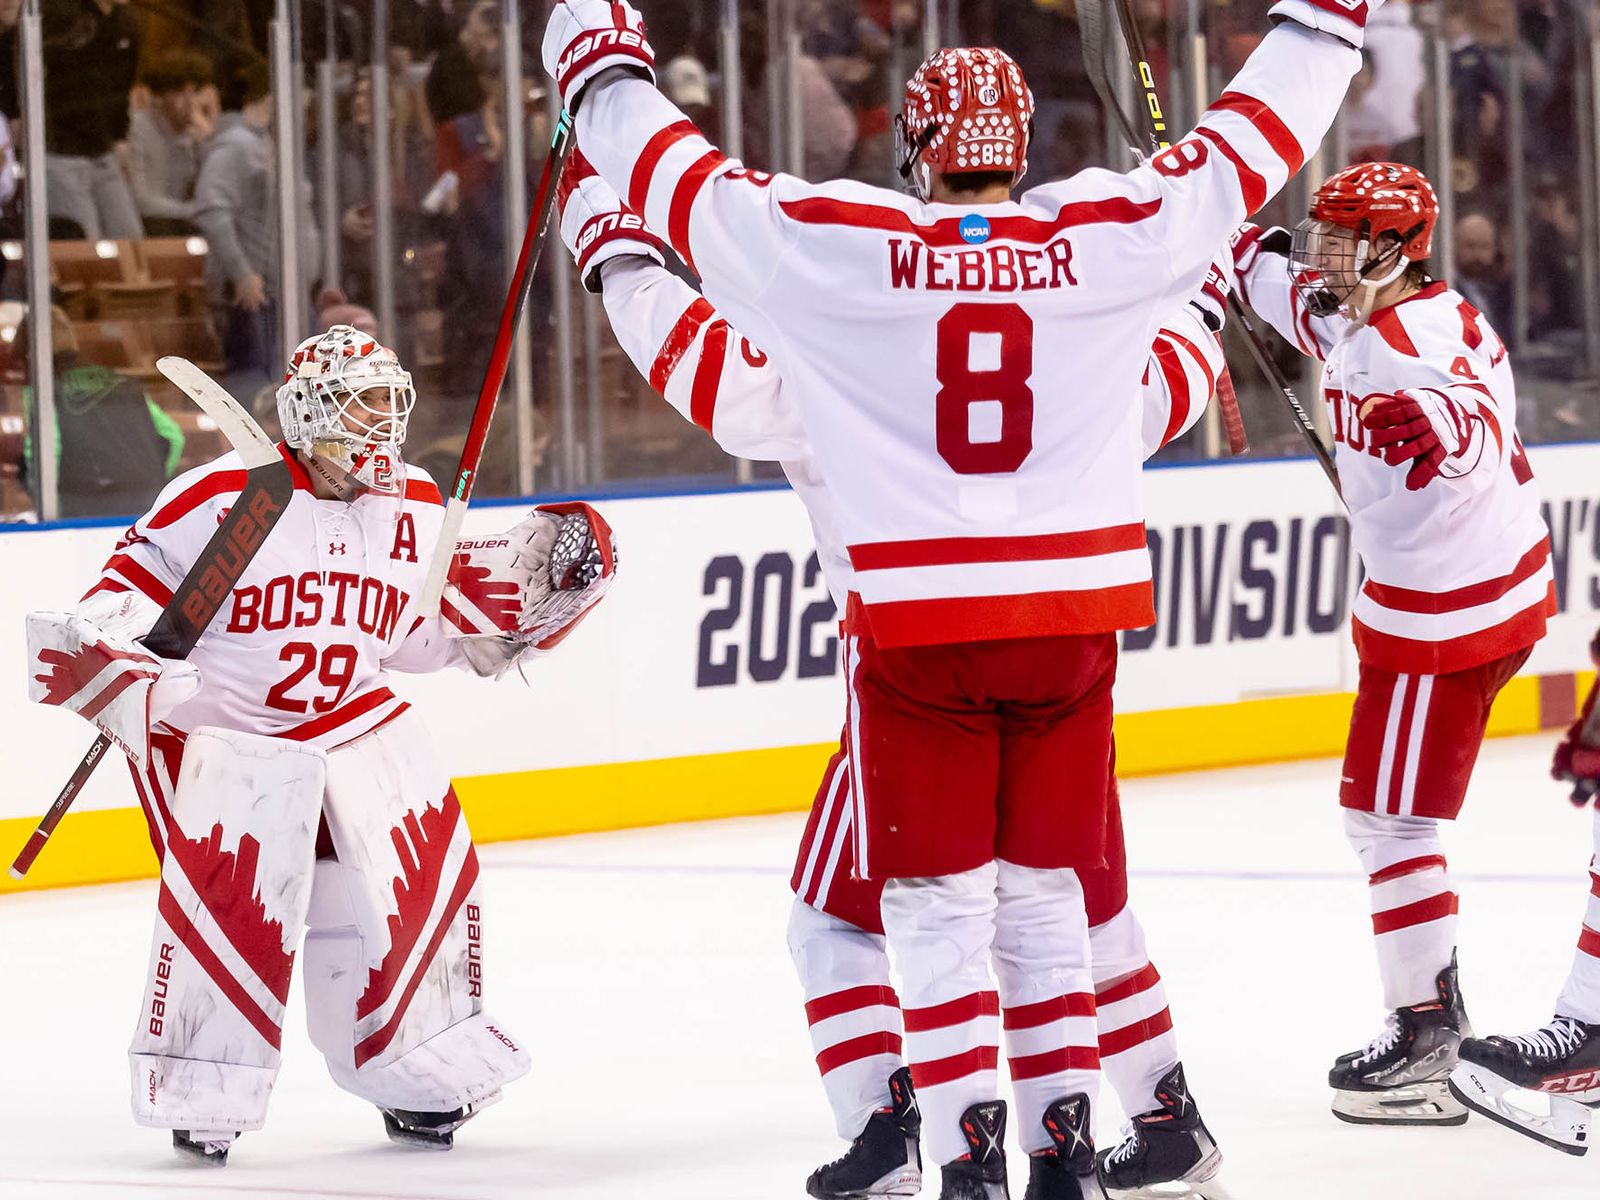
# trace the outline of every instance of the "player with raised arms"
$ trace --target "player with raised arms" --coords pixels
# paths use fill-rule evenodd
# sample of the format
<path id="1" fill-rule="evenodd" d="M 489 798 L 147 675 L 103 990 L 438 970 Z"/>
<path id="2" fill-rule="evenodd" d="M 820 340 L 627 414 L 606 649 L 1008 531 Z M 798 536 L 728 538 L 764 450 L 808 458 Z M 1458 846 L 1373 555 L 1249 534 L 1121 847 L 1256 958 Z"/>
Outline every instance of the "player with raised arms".
<path id="1" fill-rule="evenodd" d="M 1353 608 L 1353 634 L 1361 669 L 1339 790 L 1346 834 L 1368 876 L 1372 925 L 1388 1017 L 1385 1030 L 1366 1047 L 1339 1057 L 1329 1075 L 1335 1115 L 1358 1124 L 1460 1124 L 1468 1115 L 1446 1088 L 1462 1036 L 1471 1035 L 1456 974 L 1457 901 L 1440 835 L 1440 823 L 1458 817 L 1495 697 L 1526 660 L 1556 609 L 1548 536 L 1533 478 L 1516 432 L 1516 392 L 1506 347 L 1479 311 L 1429 272 L 1438 209 L 1434 189 L 1415 168 L 1367 162 L 1333 175 L 1316 191 L 1309 216 L 1292 231 L 1244 227 L 1234 242 L 1240 297 L 1308 355 L 1321 359 L 1342 496 L 1367 577 Z"/>
<path id="2" fill-rule="evenodd" d="M 240 1132 L 262 1128 L 276 1075 L 292 972 L 304 929 L 303 976 L 309 1031 L 337 1085 L 379 1108 L 392 1139 L 448 1149 L 456 1129 L 530 1068 L 521 1041 L 484 1012 L 484 914 L 476 852 L 445 767 L 434 754 L 425 724 L 390 687 L 391 674 L 461 667 L 491 677 L 554 646 L 609 588 L 616 564 L 605 522 L 584 506 L 536 510 L 505 536 L 460 545 L 444 617 L 424 621 L 414 610 L 444 509 L 436 485 L 400 457 L 416 392 L 396 356 L 367 334 L 339 325 L 299 346 L 277 398 L 294 495 L 187 661 L 161 660 L 140 643 L 245 483 L 236 453 L 176 477 L 122 538 L 97 581 L 72 612 L 30 614 L 28 625 L 33 699 L 67 707 L 94 723 L 126 752 L 160 866 L 156 926 L 130 1061 L 134 1119 L 172 1132 L 175 1147 L 199 1161 L 222 1165 Z"/>
<path id="3" fill-rule="evenodd" d="M 1096 170 L 1010 198 L 1024 169 L 1032 100 L 1016 64 L 992 53 L 947 51 L 923 66 L 900 135 L 910 196 L 852 183 L 819 184 L 749 171 L 723 157 L 653 85 L 654 61 L 639 12 L 621 0 L 568 0 L 553 7 L 542 51 L 590 163 L 701 277 L 707 302 L 771 358 L 795 404 L 853 569 L 842 650 L 847 686 L 847 741 L 857 873 L 886 881 L 880 912 L 900 976 L 906 1051 L 921 1103 L 923 1134 L 947 1200 L 1006 1196 L 1006 1104 L 997 1097 L 1002 1008 L 1009 1016 L 1010 1055 L 1031 1067 L 1015 1094 L 1022 1147 L 1030 1154 L 1029 1200 L 1073 1200 L 1095 1190 L 1090 1114 L 1099 1079 L 1087 914 L 1077 870 L 1103 864 L 1112 773 L 1112 698 L 1117 632 L 1155 619 L 1143 520 L 1140 381 L 1162 320 L 1199 290 L 1229 234 L 1288 180 L 1326 131 L 1359 61 L 1367 17 L 1378 1 L 1282 0 L 1271 9 L 1277 23 L 1194 133 L 1128 174 Z"/>
<path id="4" fill-rule="evenodd" d="M 802 839 L 791 882 L 795 895 L 788 936 L 819 1070 L 839 1135 L 851 1143 L 846 1155 L 814 1172 L 806 1187 L 819 1200 L 916 1194 L 921 1185 L 920 1119 L 913 1085 L 902 1056 L 903 1017 L 893 989 L 880 912 L 884 882 L 860 878 L 855 869 L 849 773 L 844 739 L 825 769 Z M 579 147 L 562 179 L 560 229 L 585 288 L 600 292 L 619 341 L 645 378 L 687 419 L 699 423 L 731 455 L 780 463 L 810 517 L 824 580 L 839 612 L 844 610 L 854 572 L 837 535 L 834 508 L 782 379 L 767 356 L 731 328 L 698 293 L 665 267 L 667 249 L 584 159 Z M 1162 979 L 1148 958 L 1143 931 L 1129 904 L 1120 806 L 1111 804 L 1105 867 L 1082 872 L 1099 1020 L 1098 1045 L 1102 1069 L 1133 1119 L 1126 1141 L 1102 1155 L 1105 1182 L 1122 1195 L 1139 1188 L 1188 1184 L 1209 1189 L 1222 1159 L 1188 1091 Z M 1186 433 L 1203 415 L 1224 362 L 1220 342 L 1229 261 L 1191 302 L 1179 305 L 1159 331 L 1144 373 L 1141 439 L 1147 456 Z M 1011 1064 L 1014 1078 L 1024 1079 L 1041 1064 L 1020 1054 Z"/>

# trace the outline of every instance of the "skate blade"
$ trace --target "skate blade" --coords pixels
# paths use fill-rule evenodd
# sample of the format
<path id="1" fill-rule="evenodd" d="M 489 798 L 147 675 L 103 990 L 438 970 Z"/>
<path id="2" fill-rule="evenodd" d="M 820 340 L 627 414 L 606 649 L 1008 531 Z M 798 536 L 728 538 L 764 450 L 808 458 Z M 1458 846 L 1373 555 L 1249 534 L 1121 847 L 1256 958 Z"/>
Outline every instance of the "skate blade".
<path id="1" fill-rule="evenodd" d="M 1467 1108 L 1452 1096 L 1446 1078 L 1439 1079 L 1383 1091 L 1368 1092 L 1335 1091 L 1332 1106 L 1333 1115 L 1348 1123 L 1366 1125 L 1430 1126 L 1457 1126 L 1465 1123 L 1469 1116 Z"/>
<path id="2" fill-rule="evenodd" d="M 1105 1188 L 1105 1195 L 1111 1200 L 1233 1200 L 1219 1178 L 1222 1162 L 1221 1150 L 1214 1151 L 1193 1168 L 1181 1179 L 1139 1188 L 1122 1190 Z"/>
<path id="3" fill-rule="evenodd" d="M 1590 1115 L 1587 1106 L 1569 1098 L 1520 1087 L 1478 1064 L 1462 1061 L 1453 1071 L 1449 1080 L 1449 1091 L 1466 1107 L 1515 1132 L 1569 1155 L 1582 1156 L 1588 1152 Z"/>
<path id="4" fill-rule="evenodd" d="M 922 1172 L 916 1167 L 908 1165 L 895 1169 L 863 1190 L 828 1194 L 832 1200 L 875 1200 L 879 1197 L 912 1197 L 920 1194 L 923 1184 Z M 808 1189 L 809 1195 L 818 1195 Z"/>

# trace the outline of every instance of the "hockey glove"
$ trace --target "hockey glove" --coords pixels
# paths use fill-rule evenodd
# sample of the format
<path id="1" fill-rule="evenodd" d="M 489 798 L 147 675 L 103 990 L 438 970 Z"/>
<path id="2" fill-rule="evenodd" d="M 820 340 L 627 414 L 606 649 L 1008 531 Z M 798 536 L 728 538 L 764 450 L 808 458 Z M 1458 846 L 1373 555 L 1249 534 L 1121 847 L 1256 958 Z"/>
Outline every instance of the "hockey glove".
<path id="1" fill-rule="evenodd" d="M 1368 432 L 1370 444 L 1390 466 L 1412 463 L 1406 479 L 1407 490 L 1420 490 L 1441 475 L 1453 478 L 1469 473 L 1482 453 L 1481 418 L 1470 415 L 1457 403 L 1432 390 L 1414 393 L 1378 394 L 1366 398 L 1359 407 L 1359 419 Z"/>
<path id="2" fill-rule="evenodd" d="M 1363 47 L 1366 28 L 1371 15 L 1383 6 L 1384 0 L 1279 0 L 1269 11 L 1269 17 L 1295 21 L 1303 26 L 1334 36 L 1358 50 Z"/>
<path id="3" fill-rule="evenodd" d="M 593 170 L 578 148 L 570 153 L 559 185 L 561 238 L 577 263 L 580 281 L 589 292 L 598 293 L 602 290 L 601 267 L 610 260 L 629 256 L 645 257 L 665 267 L 665 245 L 632 210 L 628 209 L 612 187 Z"/>
<path id="4" fill-rule="evenodd" d="M 1221 334 L 1226 324 L 1227 304 L 1228 295 L 1234 286 L 1233 264 L 1231 255 L 1225 254 L 1213 262 L 1199 293 L 1190 301 L 1190 305 L 1197 311 L 1205 325 L 1214 334 Z"/>
<path id="5" fill-rule="evenodd" d="M 100 729 L 141 768 L 148 762 L 150 728 L 199 691 L 202 681 L 197 667 L 190 662 L 161 659 L 135 640 L 152 627 L 160 609 L 133 593 L 100 593 L 90 598 L 73 614 L 40 612 L 29 614 L 25 622 L 30 666 L 29 699 L 37 703 L 66 707 Z"/>
<path id="6" fill-rule="evenodd" d="M 1259 255 L 1264 253 L 1288 258 L 1292 248 L 1292 234 L 1286 229 L 1279 227 L 1264 228 L 1247 222 L 1239 228 L 1230 239 L 1230 246 L 1235 272 L 1242 275 L 1249 272 L 1255 265 Z"/>
<path id="7" fill-rule="evenodd" d="M 615 577 L 617 559 L 612 531 L 596 510 L 583 503 L 540 506 L 516 527 L 499 537 L 458 542 L 441 608 L 450 636 L 463 639 L 463 650 L 477 674 L 496 678 L 527 655 L 539 656 L 557 647 L 605 595 Z"/>
<path id="8" fill-rule="evenodd" d="M 601 74 L 615 66 L 630 70 L 654 82 L 654 51 L 647 40 L 643 18 L 627 0 L 561 0 L 553 7 L 545 33 L 542 50 L 544 68 L 554 78 L 566 111 L 576 115 L 585 87 Z"/>
<path id="9" fill-rule="evenodd" d="M 1584 807 L 1600 790 L 1600 720 L 1595 717 L 1596 698 L 1600 691 L 1600 679 L 1591 687 L 1577 719 L 1569 728 L 1554 752 L 1551 771 L 1553 779 L 1572 783 L 1571 802 L 1578 807 Z M 1600 668 L 1600 632 L 1590 645 L 1591 660 Z M 1598 727 L 1590 728 L 1591 723 Z"/>

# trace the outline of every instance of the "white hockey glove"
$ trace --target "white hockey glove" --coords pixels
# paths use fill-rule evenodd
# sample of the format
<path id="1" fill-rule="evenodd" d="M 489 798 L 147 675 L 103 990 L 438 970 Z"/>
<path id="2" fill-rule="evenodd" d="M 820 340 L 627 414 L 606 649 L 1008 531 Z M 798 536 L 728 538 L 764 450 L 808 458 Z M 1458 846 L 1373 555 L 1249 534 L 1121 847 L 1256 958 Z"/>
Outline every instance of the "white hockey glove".
<path id="1" fill-rule="evenodd" d="M 1247 222 L 1234 232 L 1230 240 L 1230 248 L 1234 272 L 1238 275 L 1246 275 L 1254 268 L 1261 253 L 1273 255 L 1288 259 L 1292 248 L 1292 236 L 1288 230 L 1277 226 L 1266 228 Z"/>
<path id="2" fill-rule="evenodd" d="M 496 679 L 526 656 L 541 656 L 559 645 L 606 594 L 616 575 L 617 557 L 612 530 L 598 512 L 587 504 L 578 502 L 538 506 L 527 518 L 501 537 L 458 541 L 441 609 L 449 635 L 463 640 L 463 650 L 476 673 Z"/>
<path id="3" fill-rule="evenodd" d="M 562 240 L 576 262 L 580 280 L 588 292 L 601 292 L 601 269 L 607 261 L 628 256 L 645 257 L 664 267 L 666 263 L 664 244 L 594 170 L 577 147 L 570 154 L 561 178 L 558 196 Z"/>
<path id="4" fill-rule="evenodd" d="M 29 699 L 37 703 L 61 706 L 79 714 L 112 739 L 140 767 L 148 761 L 150 728 L 199 691 L 201 684 L 199 669 L 190 662 L 160 659 L 136 640 L 154 625 L 159 609 L 150 601 L 133 593 L 102 593 L 87 600 L 76 613 L 31 612 L 25 620 L 30 669 Z"/>
<path id="5" fill-rule="evenodd" d="M 1235 286 L 1232 255 L 1230 251 L 1224 251 L 1223 255 L 1214 261 L 1200 290 L 1190 303 L 1212 334 L 1221 334 L 1226 324 L 1228 296 Z"/>
<path id="6" fill-rule="evenodd" d="M 575 116 L 585 87 L 596 77 L 615 66 L 631 70 L 654 82 L 655 53 L 647 40 L 643 17 L 627 0 L 560 0 L 552 10 L 541 47 L 544 68 L 554 78 L 565 109 Z"/>
<path id="7" fill-rule="evenodd" d="M 1280 0 L 1268 11 L 1271 18 L 1292 20 L 1308 28 L 1332 35 L 1359 50 L 1363 47 L 1366 29 L 1370 16 L 1383 6 L 1384 0 Z"/>

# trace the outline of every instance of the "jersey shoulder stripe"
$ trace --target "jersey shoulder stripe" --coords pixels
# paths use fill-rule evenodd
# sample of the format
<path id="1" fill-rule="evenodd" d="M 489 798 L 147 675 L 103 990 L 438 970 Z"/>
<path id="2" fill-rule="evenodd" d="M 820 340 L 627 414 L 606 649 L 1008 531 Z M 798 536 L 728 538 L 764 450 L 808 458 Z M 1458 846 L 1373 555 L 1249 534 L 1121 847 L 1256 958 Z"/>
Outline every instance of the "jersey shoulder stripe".
<path id="1" fill-rule="evenodd" d="M 960 230 L 965 217 L 940 218 L 928 224 L 918 224 L 911 215 L 896 208 L 824 197 L 810 197 L 781 203 L 781 208 L 788 217 L 803 224 L 867 229 L 916 237 L 931 248 L 969 248 Z M 1094 200 L 1070 201 L 1060 206 L 1053 219 L 1021 215 L 996 216 L 990 219 L 990 240 L 998 242 L 1047 243 L 1067 229 L 1091 224 L 1135 224 L 1156 215 L 1163 205 L 1159 197 L 1143 203 L 1123 196 Z"/>

